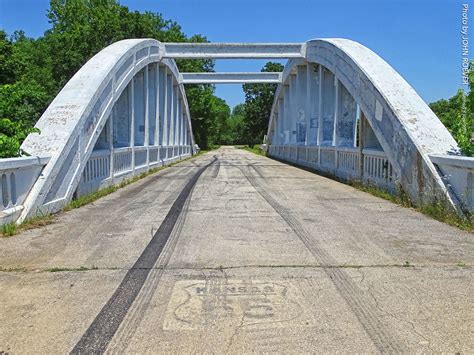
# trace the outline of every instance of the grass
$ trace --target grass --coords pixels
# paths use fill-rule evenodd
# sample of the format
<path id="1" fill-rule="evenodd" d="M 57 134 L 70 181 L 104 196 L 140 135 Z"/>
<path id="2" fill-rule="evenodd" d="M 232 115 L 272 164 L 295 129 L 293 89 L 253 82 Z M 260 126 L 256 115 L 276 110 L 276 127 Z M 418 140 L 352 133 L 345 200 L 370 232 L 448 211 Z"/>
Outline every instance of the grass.
<path id="1" fill-rule="evenodd" d="M 55 219 L 55 216 L 51 214 L 42 214 L 44 215 L 39 215 L 26 220 L 18 226 L 15 222 L 12 222 L 2 225 L 0 237 L 10 237 L 27 230 L 37 228 L 48 225 L 53 223 Z"/>
<path id="2" fill-rule="evenodd" d="M 394 194 L 374 186 L 367 185 L 363 185 L 359 182 L 351 182 L 350 185 L 360 190 L 392 202 L 407 208 L 412 208 L 432 218 L 465 231 L 474 232 L 474 220 L 472 216 L 461 216 L 452 209 L 447 207 L 447 203 L 441 199 L 426 204 L 418 205 L 412 202 L 408 195 L 401 190 Z"/>
<path id="3" fill-rule="evenodd" d="M 56 272 L 75 271 L 83 271 L 96 270 L 99 268 L 95 266 L 89 267 L 80 266 L 82 267 L 75 268 L 59 267 L 55 267 L 43 270 L 47 272 L 52 272 L 52 273 Z"/>
<path id="4" fill-rule="evenodd" d="M 199 153 L 185 159 L 180 160 L 168 165 L 164 165 L 159 167 L 154 168 L 125 180 L 121 181 L 119 184 L 108 186 L 104 188 L 79 197 L 79 198 L 71 200 L 61 211 L 55 214 L 45 214 L 36 216 L 26 220 L 20 224 L 13 222 L 8 223 L 1 226 L 0 237 L 4 238 L 13 236 L 23 231 L 40 227 L 51 224 L 55 221 L 56 215 L 62 212 L 66 212 L 83 206 L 89 204 L 122 188 L 148 176 L 170 167 L 176 164 L 204 154 L 219 147 L 217 146 L 207 150 L 201 150 Z"/>
<path id="5" fill-rule="evenodd" d="M 263 151 L 260 147 L 260 145 L 247 145 L 243 146 L 235 146 L 239 149 L 245 150 L 253 153 L 258 155 L 265 156 L 267 155 L 265 151 Z"/>

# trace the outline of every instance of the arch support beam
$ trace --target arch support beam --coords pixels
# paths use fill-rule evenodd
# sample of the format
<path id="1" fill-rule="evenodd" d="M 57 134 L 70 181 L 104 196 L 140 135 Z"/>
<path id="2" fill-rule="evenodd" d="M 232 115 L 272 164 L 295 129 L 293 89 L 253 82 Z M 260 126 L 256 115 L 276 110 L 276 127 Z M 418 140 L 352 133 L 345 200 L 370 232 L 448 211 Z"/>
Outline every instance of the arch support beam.
<path id="1" fill-rule="evenodd" d="M 281 83 L 281 77 L 282 73 L 278 72 L 218 72 L 214 73 L 210 72 L 211 73 L 182 73 L 182 84 L 221 84 L 256 83 Z"/>
<path id="2" fill-rule="evenodd" d="M 304 58 L 305 44 L 301 43 L 163 43 L 163 57 L 173 59 L 265 59 Z"/>

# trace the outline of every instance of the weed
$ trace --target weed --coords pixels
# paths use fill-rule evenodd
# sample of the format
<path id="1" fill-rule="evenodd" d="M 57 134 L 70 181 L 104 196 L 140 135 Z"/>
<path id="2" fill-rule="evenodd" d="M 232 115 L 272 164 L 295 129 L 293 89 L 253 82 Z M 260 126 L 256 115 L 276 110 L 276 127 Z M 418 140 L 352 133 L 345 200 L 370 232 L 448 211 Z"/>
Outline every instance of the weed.
<path id="1" fill-rule="evenodd" d="M 250 145 L 247 145 L 243 146 L 237 146 L 238 149 L 240 149 L 248 151 L 258 155 L 265 156 L 267 155 L 265 151 L 261 149 L 259 145 L 254 145 L 248 146 Z"/>
<path id="2" fill-rule="evenodd" d="M 15 235 L 17 232 L 17 227 L 16 223 L 12 222 L 2 225 L 2 235 L 3 237 L 7 237 Z"/>
<path id="3" fill-rule="evenodd" d="M 99 268 L 94 265 L 90 267 L 81 266 L 76 268 L 60 267 L 55 267 L 46 269 L 43 271 L 49 272 L 53 272 L 51 273 L 57 272 L 76 271 L 83 271 L 96 270 Z"/>

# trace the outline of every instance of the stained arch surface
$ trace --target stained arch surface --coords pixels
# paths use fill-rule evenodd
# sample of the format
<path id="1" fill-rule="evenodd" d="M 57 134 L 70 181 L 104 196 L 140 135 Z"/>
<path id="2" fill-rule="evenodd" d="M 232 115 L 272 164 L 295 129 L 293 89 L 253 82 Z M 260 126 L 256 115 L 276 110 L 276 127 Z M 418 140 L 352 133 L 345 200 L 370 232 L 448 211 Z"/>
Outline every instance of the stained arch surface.
<path id="1" fill-rule="evenodd" d="M 447 190 L 429 155 L 434 154 L 459 154 L 459 149 L 454 139 L 433 112 L 409 84 L 387 63 L 371 50 L 356 42 L 345 39 L 316 39 L 306 42 L 305 58 L 290 60 L 284 70 L 282 81 L 277 90 L 271 114 L 268 135 L 270 143 L 270 153 L 285 160 L 296 161 L 320 170 L 329 170 L 333 173 L 341 166 L 352 177 L 363 176 L 366 168 L 373 174 L 378 174 L 404 190 L 416 201 L 428 199 L 441 195 L 450 199 L 455 198 Z M 347 131 L 347 125 L 353 128 L 352 144 L 346 145 L 339 134 L 343 130 Z M 363 146 L 364 136 L 358 136 L 357 130 L 366 126 L 365 142 L 374 147 Z M 355 110 L 347 110 L 348 100 L 343 99 L 344 94 L 353 101 Z M 351 120 L 346 116 L 351 114 L 353 126 L 349 125 Z M 363 150 L 371 159 L 365 159 Z"/>
<path id="2" fill-rule="evenodd" d="M 117 42 L 105 48 L 87 62 L 65 86 L 40 118 L 36 125 L 42 133 L 29 135 L 22 145 L 22 149 L 30 155 L 49 156 L 49 161 L 33 186 L 24 203 L 20 221 L 39 212 L 50 212 L 58 210 L 68 202 L 76 191 L 81 180 L 87 177 L 84 171 L 97 145 L 98 137 L 105 134 L 105 128 L 118 101 L 125 96 L 133 103 L 136 86 L 133 79 L 140 75 L 144 76 L 147 83 L 140 95 L 147 94 L 144 99 L 142 109 L 133 104 L 128 104 L 128 115 L 132 125 L 129 142 L 129 153 L 116 157 L 115 167 L 121 164 L 118 159 L 131 170 L 135 169 L 134 160 L 146 158 L 148 169 L 152 154 L 156 163 L 171 160 L 192 154 L 194 143 L 188 106 L 182 81 L 174 60 L 162 58 L 163 52 L 160 42 L 150 39 L 130 39 Z M 135 148 L 133 125 L 136 115 L 145 116 L 144 127 L 136 127 L 135 132 L 143 131 L 147 141 L 136 142 L 145 148 Z M 94 178 L 102 171 L 114 171 L 114 163 L 111 157 L 107 162 L 94 162 L 91 171 Z M 150 121 L 154 124 L 155 133 L 151 139 Z M 151 140 L 157 148 L 155 152 L 149 146 Z M 154 76 L 149 77 L 150 68 L 155 68 Z M 151 98 L 151 90 L 157 97 Z M 148 104 L 154 101 L 154 109 Z"/>

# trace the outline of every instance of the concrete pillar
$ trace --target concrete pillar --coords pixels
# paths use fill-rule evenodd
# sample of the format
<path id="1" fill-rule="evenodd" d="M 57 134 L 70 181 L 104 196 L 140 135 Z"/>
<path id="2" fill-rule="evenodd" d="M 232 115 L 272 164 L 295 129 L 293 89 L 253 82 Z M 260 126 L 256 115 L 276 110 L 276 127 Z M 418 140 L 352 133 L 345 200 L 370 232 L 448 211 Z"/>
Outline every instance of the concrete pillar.
<path id="1" fill-rule="evenodd" d="M 356 102 L 356 117 L 354 126 L 353 148 L 358 146 L 357 142 L 359 138 L 359 134 L 360 128 L 358 130 L 358 128 L 360 124 L 361 115 L 361 111 L 360 107 Z"/>
<path id="2" fill-rule="evenodd" d="M 168 91 L 168 115 L 167 119 L 168 123 L 168 141 L 167 145 L 172 146 L 174 142 L 174 104 L 173 106 L 174 100 L 174 95 L 173 78 L 171 74 L 168 74 L 167 79 L 166 87 Z M 170 158 L 172 157 L 167 157 Z"/>
<path id="3" fill-rule="evenodd" d="M 185 109 L 184 102 L 181 98 L 180 108 L 181 106 L 181 115 L 180 119 L 181 123 L 181 133 L 180 135 L 181 139 L 180 141 L 182 146 L 186 145 L 184 143 L 185 129 L 186 123 L 184 119 L 185 117 Z"/>
<path id="4" fill-rule="evenodd" d="M 290 112 L 290 86 L 286 84 L 283 88 L 284 93 L 283 106 L 283 110 L 284 132 L 284 144 L 290 144 L 291 117 Z"/>
<path id="5" fill-rule="evenodd" d="M 357 116 L 357 105 L 353 97 L 347 90 L 342 83 L 339 82 L 338 108 L 337 125 L 337 145 L 344 147 L 355 147 L 355 136 Z"/>
<path id="6" fill-rule="evenodd" d="M 363 127 L 362 123 L 363 119 L 363 115 L 359 105 L 357 105 L 357 109 L 358 125 L 359 129 L 358 130 L 358 138 L 359 158 L 359 178 L 362 182 L 364 165 L 363 152 Z"/>
<path id="7" fill-rule="evenodd" d="M 148 93 L 147 97 L 148 103 L 148 115 L 147 123 L 148 129 L 145 131 L 148 132 L 148 136 L 146 140 L 148 142 L 148 146 L 156 145 L 156 129 L 157 101 L 156 70 L 157 64 L 155 63 L 148 65 L 148 76 L 147 81 Z"/>
<path id="8" fill-rule="evenodd" d="M 159 78 L 160 68 L 159 64 L 157 63 L 155 67 L 155 77 L 154 75 L 155 87 L 156 106 L 155 113 L 155 132 L 154 145 L 156 146 L 160 145 L 161 134 L 160 129 L 160 96 L 160 82 Z"/>
<path id="9" fill-rule="evenodd" d="M 332 145 L 333 145 L 337 147 L 338 145 L 338 126 L 339 106 L 340 102 L 339 97 L 340 90 L 339 89 L 339 81 L 335 76 L 334 79 L 335 92 L 334 99 L 334 117 L 333 124 Z"/>
<path id="10" fill-rule="evenodd" d="M 318 113 L 319 107 L 319 66 L 312 63 L 308 63 L 306 68 L 307 68 L 306 108 L 307 116 L 306 125 L 307 129 L 306 142 L 307 145 L 312 145 L 317 144 L 318 140 L 319 112 Z"/>
<path id="11" fill-rule="evenodd" d="M 146 164 L 148 167 L 149 163 L 149 148 L 148 150 L 149 142 L 149 102 L 150 102 L 149 98 L 150 94 L 149 81 L 149 69 L 147 65 L 143 70 L 144 70 L 144 91 L 145 89 L 144 98 L 145 113 L 144 132 L 144 146 L 147 147 Z"/>
<path id="12" fill-rule="evenodd" d="M 277 141 L 280 146 L 284 143 L 284 118 L 285 120 L 284 113 L 284 108 L 283 99 L 279 98 L 278 101 L 278 139 Z"/>
<path id="13" fill-rule="evenodd" d="M 160 69 L 159 75 L 160 77 L 160 91 L 159 89 L 160 95 L 160 119 L 159 126 L 160 128 L 161 146 L 166 147 L 168 143 L 168 100 L 167 75 L 167 68 L 163 66 Z"/>
<path id="14" fill-rule="evenodd" d="M 174 124 L 174 136 L 173 145 L 178 145 L 179 131 L 179 94 L 178 85 L 174 82 L 173 89 L 173 110 L 174 114 L 173 118 Z"/>
<path id="15" fill-rule="evenodd" d="M 113 140 L 114 140 L 113 136 L 114 118 L 114 110 L 112 109 L 108 120 L 107 131 L 107 135 L 109 146 L 110 153 L 109 166 L 109 177 L 112 178 L 114 177 L 114 144 Z"/>
<path id="16" fill-rule="evenodd" d="M 132 151 L 131 164 L 131 168 L 133 172 L 135 169 L 135 151 L 134 147 L 135 143 L 134 139 L 135 135 L 135 117 L 134 110 L 135 112 L 134 101 L 134 84 L 133 79 L 132 79 L 129 86 L 129 111 L 131 124 L 130 133 L 130 144 Z"/>
<path id="17" fill-rule="evenodd" d="M 296 121 L 297 119 L 296 128 L 297 133 L 296 136 L 296 142 L 299 144 L 306 144 L 306 118 L 307 114 L 306 109 L 306 103 L 307 75 L 307 71 L 306 66 L 299 65 L 297 66 L 296 85 Z"/>
<path id="18" fill-rule="evenodd" d="M 289 103 L 289 116 L 290 128 L 289 126 L 290 132 L 290 144 L 296 144 L 297 122 L 297 114 L 296 91 L 296 74 L 289 74 L 289 95 L 290 99 L 288 105 Z"/>
<path id="19" fill-rule="evenodd" d="M 337 170 L 338 164 L 338 149 L 337 149 L 339 144 L 338 135 L 338 126 L 339 114 L 339 110 L 340 98 L 339 100 L 340 92 L 340 84 L 339 80 L 335 77 L 334 78 L 335 93 L 334 100 L 334 113 L 333 136 L 333 141 L 332 145 L 335 146 L 334 152 L 335 156 L 334 160 L 335 164 L 334 168 Z"/>
<path id="20" fill-rule="evenodd" d="M 172 146 L 174 141 L 174 124 L 173 119 L 174 115 L 173 104 L 173 91 L 174 93 L 173 86 L 173 79 L 171 74 L 167 74 L 167 93 L 168 91 L 167 100 L 167 115 L 168 129 L 167 131 L 168 135 L 167 146 Z M 168 158 L 172 158 L 169 155 Z"/>
<path id="21" fill-rule="evenodd" d="M 178 98 L 177 111 L 177 120 L 178 124 L 177 137 L 177 144 L 178 146 L 182 146 L 182 99 L 180 98 Z"/>
<path id="22" fill-rule="evenodd" d="M 321 102 L 323 107 L 322 110 L 323 121 L 322 128 L 322 144 L 327 145 L 332 145 L 333 143 L 334 124 L 335 106 L 335 82 L 334 75 L 330 71 L 323 67 L 322 84 L 322 100 Z"/>
<path id="23" fill-rule="evenodd" d="M 271 132 L 271 142 L 269 138 L 269 141 L 266 143 L 269 144 L 275 145 L 277 144 L 278 136 L 278 120 L 279 122 L 278 112 L 274 112 L 273 118 L 272 123 L 273 121 L 273 126 Z"/>
<path id="24" fill-rule="evenodd" d="M 134 146 L 144 146 L 145 142 L 146 106 L 146 100 L 145 77 L 146 67 L 137 73 L 133 79 L 134 101 Z"/>
<path id="25" fill-rule="evenodd" d="M 323 132 L 322 128 L 323 124 L 323 112 L 322 97 L 323 85 L 322 87 L 323 82 L 322 78 L 323 74 L 323 70 L 321 65 L 318 65 L 318 75 L 319 79 L 318 92 L 318 118 L 317 139 L 317 143 L 319 147 L 322 143 L 323 139 Z"/>

